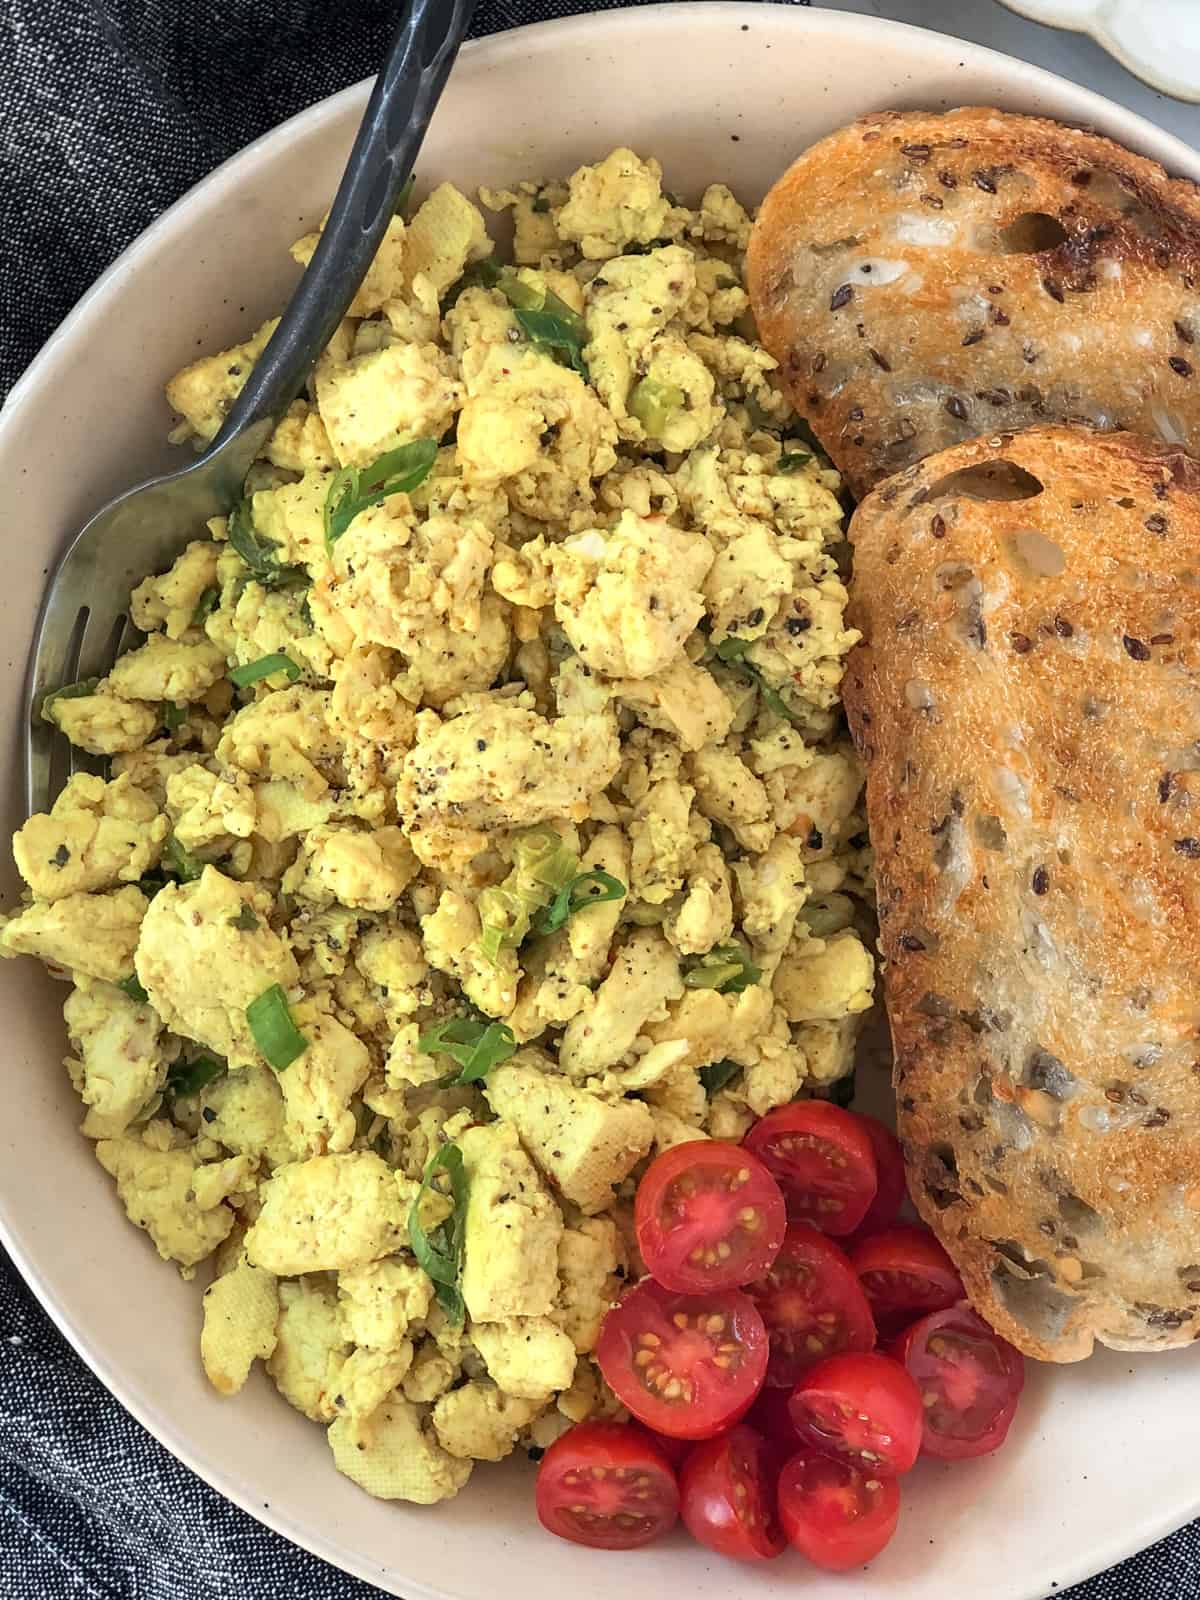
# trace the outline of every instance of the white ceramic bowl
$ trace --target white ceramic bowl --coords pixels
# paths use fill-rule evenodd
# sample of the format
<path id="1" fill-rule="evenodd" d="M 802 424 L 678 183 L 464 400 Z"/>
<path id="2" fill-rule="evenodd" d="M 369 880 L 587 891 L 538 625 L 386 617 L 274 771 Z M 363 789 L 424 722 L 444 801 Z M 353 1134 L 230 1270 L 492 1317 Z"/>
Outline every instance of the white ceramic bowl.
<path id="1" fill-rule="evenodd" d="M 1168 95 L 1192 102 L 1200 102 L 1200 9 L 1195 0 L 1002 0 L 1012 10 L 1034 21 L 1089 35 L 1137 77 Z"/>
<path id="2" fill-rule="evenodd" d="M 535 1525 L 529 1467 L 480 1468 L 465 1495 L 433 1511 L 376 1502 L 335 1473 L 321 1431 L 289 1409 L 260 1374 L 235 1401 L 210 1390 L 198 1365 L 199 1285 L 184 1285 L 122 1217 L 112 1187 L 75 1132 L 80 1112 L 62 1067 L 61 988 L 27 962 L 0 962 L 0 1015 L 4 1020 L 5 1115 L 0 1121 L 0 1215 L 4 1241 L 50 1314 L 103 1381 L 167 1447 L 248 1512 L 330 1561 L 410 1600 L 572 1597 L 576 1600 L 647 1600 L 684 1587 L 695 1600 L 724 1600 L 730 1590 L 785 1595 L 800 1581 L 809 1600 L 846 1596 L 846 1584 L 784 1560 L 763 1570 L 734 1569 L 682 1538 L 633 1556 L 597 1555 L 550 1539 Z M 662 158 L 671 185 L 688 193 L 717 178 L 753 201 L 805 144 L 868 109 L 988 103 L 1091 123 L 1180 172 L 1200 178 L 1200 158 L 1169 136 L 1080 88 L 979 48 L 898 25 L 843 14 L 750 4 L 688 4 L 595 15 L 506 34 L 465 48 L 419 164 L 422 181 L 451 177 L 466 186 L 567 171 L 623 142 Z M 48 566 L 65 539 L 108 495 L 170 461 L 162 381 L 189 358 L 237 339 L 284 301 L 296 276 L 286 246 L 320 216 L 334 187 L 367 91 L 360 85 L 305 112 L 222 167 L 175 206 L 115 264 L 50 340 L 0 416 L 0 539 L 6 560 L 0 595 L 1 714 L 8 767 L 2 824 L 19 825 L 20 686 L 31 629 Z M 951 1591 L 994 1600 L 1031 1600 L 1112 1563 L 1200 1510 L 1200 1482 L 1186 1419 L 1200 1408 L 1200 1365 L 1179 1354 L 1139 1360 L 1106 1354 L 1075 1370 L 1034 1372 L 1009 1446 L 994 1459 L 951 1469 L 922 1465 L 905 1484 L 901 1532 L 864 1583 L 890 1600 L 943 1600 Z"/>

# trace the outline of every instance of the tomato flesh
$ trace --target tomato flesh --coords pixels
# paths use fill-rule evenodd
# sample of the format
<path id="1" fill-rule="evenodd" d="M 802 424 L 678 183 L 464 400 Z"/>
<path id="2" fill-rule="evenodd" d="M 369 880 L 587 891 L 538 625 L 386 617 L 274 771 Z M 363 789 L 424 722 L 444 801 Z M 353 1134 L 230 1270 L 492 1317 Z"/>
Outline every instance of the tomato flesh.
<path id="1" fill-rule="evenodd" d="M 792 1421 L 804 1445 L 865 1470 L 872 1476 L 890 1476 L 904 1473 L 913 1466 L 921 1447 L 923 1423 L 921 1398 L 912 1376 L 898 1361 L 877 1353 L 834 1355 L 804 1372 L 790 1399 Z"/>
<path id="2" fill-rule="evenodd" d="M 571 1429 L 548 1448 L 539 1468 L 535 1494 L 537 1515 L 545 1528 L 560 1538 L 595 1548 L 623 1550 L 637 1549 L 667 1532 L 678 1518 L 679 1496 L 675 1473 L 657 1446 L 639 1427 L 613 1422 L 583 1422 Z"/>
<path id="3" fill-rule="evenodd" d="M 723 1555 L 749 1562 L 774 1558 L 784 1550 L 785 1540 L 776 1514 L 775 1490 L 778 1462 L 775 1448 L 752 1428 L 740 1423 L 722 1437 L 702 1442 L 692 1449 L 680 1472 L 681 1518 L 694 1539 Z"/>
<path id="4" fill-rule="evenodd" d="M 877 1187 L 876 1194 L 856 1231 L 856 1238 L 862 1238 L 890 1227 L 896 1220 L 907 1196 L 907 1182 L 904 1160 L 899 1142 L 894 1133 L 875 1117 L 857 1112 L 860 1125 L 871 1144 L 876 1163 Z"/>
<path id="5" fill-rule="evenodd" d="M 639 1246 L 648 1271 L 662 1285 L 677 1292 L 697 1294 L 740 1286 L 762 1275 L 769 1268 L 782 1243 L 786 1227 L 785 1203 L 778 1185 L 763 1163 L 738 1145 L 716 1140 L 698 1140 L 674 1146 L 655 1159 L 639 1184 L 635 1207 L 635 1226 Z"/>
<path id="6" fill-rule="evenodd" d="M 828 1102 L 814 1100 L 790 1103 L 767 1114 L 746 1135 L 743 1146 L 760 1158 L 782 1188 L 790 1218 L 809 1221 L 828 1234 L 842 1237 L 857 1230 L 877 1192 L 876 1163 L 872 1145 L 857 1116 Z"/>
<path id="7" fill-rule="evenodd" d="M 892 1331 L 923 1315 L 952 1306 L 963 1298 L 963 1285 L 953 1262 L 933 1235 L 921 1227 L 899 1225 L 865 1239 L 854 1248 L 850 1258 L 880 1328 Z"/>
<path id="8" fill-rule="evenodd" d="M 896 1480 L 865 1473 L 846 1461 L 837 1461 L 819 1454 L 800 1453 L 784 1466 L 778 1489 L 780 1521 L 788 1541 L 813 1563 L 827 1570 L 843 1571 L 871 1560 L 888 1544 L 896 1529 L 899 1512 L 899 1489 Z"/>
<path id="9" fill-rule="evenodd" d="M 683 1439 L 709 1439 L 741 1419 L 762 1386 L 769 1354 L 766 1333 L 759 1311 L 747 1295 L 736 1289 L 699 1296 L 678 1295 L 647 1278 L 625 1293 L 620 1302 L 606 1314 L 596 1349 L 596 1359 L 609 1386 L 632 1414 L 656 1432 Z"/>
<path id="10" fill-rule="evenodd" d="M 870 1351 L 876 1343 L 876 1330 L 868 1299 L 846 1254 L 809 1223 L 793 1223 L 788 1229 L 782 1247 L 764 1278 L 746 1288 L 762 1315 L 771 1347 L 766 1384 L 778 1387 L 791 1387 L 806 1368 L 822 1358 L 843 1351 Z"/>
<path id="11" fill-rule="evenodd" d="M 923 1401 L 923 1453 L 947 1460 L 965 1459 L 991 1453 L 1006 1440 L 1024 1384 L 1024 1361 L 1019 1351 L 991 1329 L 965 1302 L 927 1315 L 907 1329 L 895 1345 L 896 1354 L 915 1381 Z"/>

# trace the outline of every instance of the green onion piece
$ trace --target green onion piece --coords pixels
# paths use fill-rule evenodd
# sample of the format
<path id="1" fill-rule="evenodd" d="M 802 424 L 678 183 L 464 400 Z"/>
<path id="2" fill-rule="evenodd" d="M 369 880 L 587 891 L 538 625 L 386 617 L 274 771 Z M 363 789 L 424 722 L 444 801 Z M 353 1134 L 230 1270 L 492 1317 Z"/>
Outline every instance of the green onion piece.
<path id="1" fill-rule="evenodd" d="M 285 672 L 290 682 L 300 677 L 301 669 L 290 657 L 281 652 L 276 652 L 233 669 L 228 674 L 230 680 L 237 688 L 244 688 L 256 682 L 280 672 Z"/>
<path id="2" fill-rule="evenodd" d="M 683 390 L 676 385 L 661 382 L 646 376 L 635 386 L 629 398 L 629 410 L 643 425 L 650 438 L 661 439 L 673 416 L 685 406 L 686 397 Z"/>
<path id="3" fill-rule="evenodd" d="M 165 1087 L 167 1092 L 177 1097 L 191 1096 L 227 1071 L 227 1063 L 212 1054 L 202 1053 L 190 1061 L 177 1061 L 169 1070 Z"/>
<path id="4" fill-rule="evenodd" d="M 170 701 L 163 701 L 161 709 L 161 714 L 163 725 L 167 731 L 172 732 L 178 729 L 187 718 L 187 707 Z"/>
<path id="5" fill-rule="evenodd" d="M 327 492 L 324 508 L 324 523 L 326 546 L 330 551 L 360 512 L 394 494 L 413 491 L 427 478 L 436 460 L 438 448 L 437 440 L 421 437 L 380 456 L 373 464 L 365 468 L 344 467 L 334 475 Z"/>
<path id="6" fill-rule="evenodd" d="M 716 647 L 715 654 L 721 661 L 738 667 L 754 681 L 763 704 L 778 716 L 790 722 L 796 721 L 793 713 L 777 689 L 766 681 L 761 672 L 753 663 L 745 659 L 746 653 L 755 641 L 730 635 Z"/>
<path id="7" fill-rule="evenodd" d="M 161 867 L 143 875 L 138 881 L 137 886 L 146 897 L 151 899 L 164 888 L 169 880 Z"/>
<path id="8" fill-rule="evenodd" d="M 532 212 L 538 214 L 544 214 L 549 212 L 551 208 L 548 198 L 544 194 L 540 193 L 534 197 L 531 207 Z"/>
<path id="9" fill-rule="evenodd" d="M 292 584 L 308 584 L 310 580 L 307 572 L 301 567 L 282 564 L 278 558 L 278 545 L 260 538 L 254 527 L 249 500 L 242 498 L 229 514 L 227 526 L 228 542 L 250 571 L 253 578 L 265 589 L 277 589 Z"/>
<path id="10" fill-rule="evenodd" d="M 117 985 L 130 999 L 138 1003 L 144 1003 L 148 1001 L 148 994 L 138 979 L 135 973 L 120 981 Z"/>
<path id="11" fill-rule="evenodd" d="M 700 1068 L 699 1076 L 700 1081 L 705 1091 L 706 1097 L 710 1099 L 728 1084 L 742 1069 L 728 1057 Z"/>
<path id="12" fill-rule="evenodd" d="M 483 1080 L 494 1067 L 513 1055 L 516 1049 L 515 1037 L 507 1025 L 493 1021 L 485 1023 L 473 1018 L 454 1018 L 438 1024 L 418 1038 L 418 1049 L 426 1054 L 446 1054 L 457 1062 L 460 1070 L 444 1079 L 441 1086 L 462 1085 Z"/>
<path id="13" fill-rule="evenodd" d="M 163 852 L 167 859 L 166 870 L 185 883 L 199 879 L 206 864 L 181 844 L 176 835 L 172 834 L 168 838 Z"/>
<path id="14" fill-rule="evenodd" d="M 582 353 L 590 338 L 585 319 L 552 291 L 539 289 L 519 278 L 510 267 L 498 272 L 495 281 L 513 308 L 517 321 L 531 341 L 548 349 L 587 380 L 589 375 Z"/>
<path id="15" fill-rule="evenodd" d="M 271 1067 L 278 1071 L 284 1070 L 308 1048 L 308 1040 L 297 1028 L 291 1014 L 286 995 L 282 987 L 276 983 L 269 987 L 246 1007 L 246 1017 L 257 1048 Z"/>
<path id="16" fill-rule="evenodd" d="M 237 915 L 229 919 L 229 925 L 241 931 L 256 931 L 260 925 L 259 919 L 249 904 L 244 904 Z"/>
<path id="17" fill-rule="evenodd" d="M 720 993 L 740 993 L 753 984 L 758 983 L 763 971 L 754 964 L 745 950 L 736 943 L 716 946 L 696 962 L 684 975 L 684 986 L 694 989 L 713 989 Z"/>
<path id="18" fill-rule="evenodd" d="M 740 663 L 753 642 L 752 640 L 730 635 L 716 647 L 716 656 L 722 661 L 728 663 Z"/>
<path id="19" fill-rule="evenodd" d="M 56 725 L 56 720 L 53 714 L 53 707 L 60 700 L 88 697 L 95 693 L 100 681 L 98 678 L 89 678 L 48 693 L 43 699 L 41 705 L 41 714 L 44 720 Z"/>
<path id="20" fill-rule="evenodd" d="M 461 1152 L 456 1144 L 450 1143 L 440 1148 L 428 1163 L 420 1189 L 410 1209 L 408 1227 L 411 1248 L 418 1263 L 433 1282 L 438 1301 L 452 1325 L 461 1325 L 465 1316 L 465 1307 L 460 1289 L 469 1183 Z M 445 1172 L 449 1183 L 453 1209 L 448 1217 L 427 1233 L 419 1219 L 422 1200 L 441 1172 Z"/>
<path id="21" fill-rule="evenodd" d="M 627 893 L 626 886 L 613 876 L 602 869 L 592 869 L 577 875 L 571 883 L 560 889 L 551 903 L 537 918 L 534 929 L 540 934 L 550 934 L 562 927 L 569 918 L 588 906 L 623 899 Z"/>
<path id="22" fill-rule="evenodd" d="M 401 188 L 395 204 L 394 215 L 404 219 L 413 193 L 415 181 L 415 175 L 411 173 Z"/>
<path id="23" fill-rule="evenodd" d="M 530 924 L 529 909 L 519 894 L 502 884 L 485 888 L 477 900 L 482 929 L 479 942 L 481 950 L 490 961 L 495 962 L 504 946 L 519 946 L 528 932 Z"/>
<path id="24" fill-rule="evenodd" d="M 788 474 L 799 470 L 813 460 L 812 452 L 801 450 L 781 453 L 776 465 L 775 472 L 782 474 Z"/>
<path id="25" fill-rule="evenodd" d="M 203 591 L 193 613 L 191 621 L 193 626 L 199 627 L 203 625 L 208 616 L 218 607 L 220 597 L 218 588 L 210 586 Z"/>

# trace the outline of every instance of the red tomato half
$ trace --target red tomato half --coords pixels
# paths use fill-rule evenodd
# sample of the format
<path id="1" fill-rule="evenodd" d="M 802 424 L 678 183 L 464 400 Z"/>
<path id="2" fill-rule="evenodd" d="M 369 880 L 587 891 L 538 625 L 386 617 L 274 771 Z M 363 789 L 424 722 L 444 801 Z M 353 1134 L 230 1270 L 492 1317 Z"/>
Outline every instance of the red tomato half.
<path id="1" fill-rule="evenodd" d="M 1005 1442 L 1024 1383 L 1024 1362 L 1020 1352 L 992 1330 L 966 1303 L 927 1315 L 904 1332 L 894 1350 L 917 1384 L 923 1403 L 924 1430 L 922 1448 L 926 1454 L 944 1459 L 963 1459 L 989 1453 Z"/>
<path id="2" fill-rule="evenodd" d="M 550 1446 L 540 1464 L 536 1487 L 536 1509 L 541 1524 L 558 1537 L 595 1548 L 625 1550 L 641 1547 L 672 1528 L 678 1515 L 679 1495 L 674 1471 L 652 1440 L 636 1426 L 611 1422 L 585 1422 L 574 1427 Z"/>
<path id="3" fill-rule="evenodd" d="M 843 1351 L 870 1351 L 876 1343 L 876 1330 L 866 1295 L 848 1258 L 836 1245 L 808 1223 L 793 1223 L 788 1229 L 783 1246 L 765 1277 L 745 1290 L 756 1302 L 765 1324 L 771 1349 L 766 1384 L 778 1387 L 791 1387 L 805 1369 L 826 1356 Z"/>
<path id="4" fill-rule="evenodd" d="M 843 1461 L 836 1461 L 822 1455 L 802 1453 L 791 1459 L 783 1469 L 778 1488 L 780 1518 L 787 1540 L 813 1563 L 828 1570 L 843 1571 L 871 1560 L 884 1548 L 894 1534 L 899 1514 L 899 1488 L 896 1479 L 874 1477 Z"/>
<path id="5" fill-rule="evenodd" d="M 862 1468 L 874 1477 L 903 1474 L 913 1466 L 921 1446 L 923 1422 L 921 1396 L 911 1376 L 899 1362 L 879 1353 L 836 1355 L 818 1363 L 803 1374 L 790 1400 L 791 1417 L 802 1442 L 811 1448 Z"/>
<path id="6" fill-rule="evenodd" d="M 638 1186 L 635 1208 L 635 1226 L 639 1247 L 649 1273 L 662 1285 L 677 1292 L 693 1294 L 738 1287 L 766 1273 L 779 1250 L 786 1228 L 786 1210 L 780 1188 L 763 1163 L 740 1146 L 716 1140 L 700 1140 L 671 1147 L 653 1161 Z"/>
<path id="7" fill-rule="evenodd" d="M 877 1182 L 876 1194 L 856 1232 L 860 1238 L 889 1227 L 894 1223 L 907 1196 L 907 1180 L 901 1147 L 894 1133 L 875 1117 L 857 1112 L 860 1125 L 871 1143 L 876 1162 Z"/>
<path id="8" fill-rule="evenodd" d="M 595 1354 L 607 1382 L 627 1409 L 654 1431 L 679 1438 L 701 1439 L 714 1437 L 742 1417 L 763 1384 L 769 1350 L 763 1321 L 753 1302 L 738 1289 L 694 1297 L 675 1294 L 648 1278 L 631 1288 L 605 1316 Z"/>
<path id="9" fill-rule="evenodd" d="M 738 1425 L 722 1437 L 702 1442 L 692 1449 L 680 1472 L 681 1518 L 694 1539 L 723 1555 L 746 1561 L 762 1561 L 779 1555 L 786 1544 L 776 1516 L 775 1487 L 779 1463 L 775 1448 L 747 1425 Z"/>
<path id="10" fill-rule="evenodd" d="M 746 1136 L 743 1144 L 763 1161 L 783 1190 L 789 1217 L 809 1221 L 825 1232 L 839 1237 L 853 1232 L 862 1221 L 877 1191 L 876 1163 L 871 1143 L 858 1116 L 822 1100 L 791 1102 L 759 1119 Z"/>
<path id="11" fill-rule="evenodd" d="M 860 1241 L 849 1258 L 860 1280 L 879 1327 L 893 1332 L 904 1324 L 933 1311 L 944 1309 L 963 1299 L 963 1286 L 951 1259 L 933 1235 L 922 1227 L 899 1225 Z"/>

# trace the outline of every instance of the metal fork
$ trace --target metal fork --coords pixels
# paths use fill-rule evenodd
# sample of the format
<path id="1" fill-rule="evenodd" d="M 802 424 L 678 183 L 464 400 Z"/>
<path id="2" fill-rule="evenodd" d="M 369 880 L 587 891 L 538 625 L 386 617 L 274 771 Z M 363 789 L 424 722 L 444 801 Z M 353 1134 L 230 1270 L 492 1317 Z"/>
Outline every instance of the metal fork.
<path id="1" fill-rule="evenodd" d="M 227 512 L 241 495 L 245 476 L 284 411 L 303 387 L 319 355 L 353 299 L 391 219 L 475 8 L 475 0 L 411 0 L 374 87 L 318 247 L 280 322 L 210 447 L 190 465 L 121 494 L 94 515 L 69 545 L 49 583 L 35 632 L 26 687 L 25 769 L 28 812 L 48 811 L 68 772 L 95 768 L 89 758 L 72 748 L 63 759 L 64 737 L 40 715 L 45 694 L 70 683 L 105 675 L 138 635 L 128 616 L 130 590 L 147 575 L 164 570 L 203 529 L 205 519 Z"/>

